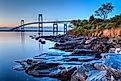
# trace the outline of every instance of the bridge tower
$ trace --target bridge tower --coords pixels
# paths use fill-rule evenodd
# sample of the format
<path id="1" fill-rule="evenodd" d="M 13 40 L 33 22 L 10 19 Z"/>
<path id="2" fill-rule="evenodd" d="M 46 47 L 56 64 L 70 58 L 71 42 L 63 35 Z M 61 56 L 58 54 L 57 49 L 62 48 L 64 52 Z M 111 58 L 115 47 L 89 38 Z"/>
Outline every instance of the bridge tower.
<path id="1" fill-rule="evenodd" d="M 57 23 L 53 23 L 53 35 L 55 32 L 58 33 L 58 24 Z"/>
<path id="2" fill-rule="evenodd" d="M 24 25 L 23 27 L 24 23 L 24 20 L 21 20 L 21 29 L 20 29 L 22 33 L 24 30 Z"/>
<path id="3" fill-rule="evenodd" d="M 67 24 L 64 24 L 64 34 L 66 34 L 67 30 Z"/>
<path id="4" fill-rule="evenodd" d="M 43 16 L 44 15 L 40 14 L 38 16 L 38 23 L 39 21 L 38 28 L 39 26 L 38 34 L 40 37 L 40 32 L 41 32 L 43 36 L 43 22 L 42 24 L 43 20 Z M 41 30 L 40 31 L 40 29 L 41 29 Z"/>

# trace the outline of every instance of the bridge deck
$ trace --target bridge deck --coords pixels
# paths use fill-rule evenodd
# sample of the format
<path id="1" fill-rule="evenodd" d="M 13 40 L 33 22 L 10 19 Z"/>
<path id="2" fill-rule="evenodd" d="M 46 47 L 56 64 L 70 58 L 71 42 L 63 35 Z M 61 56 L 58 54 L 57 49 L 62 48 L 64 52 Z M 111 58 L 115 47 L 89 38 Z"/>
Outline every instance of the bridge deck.
<path id="1" fill-rule="evenodd" d="M 20 27 L 29 25 L 42 23 L 44 24 L 45 23 L 70 23 L 72 21 L 48 21 L 44 22 L 35 22 L 27 23 L 23 25 L 18 26 L 11 29 L 9 30 L 14 30 L 20 28 Z"/>

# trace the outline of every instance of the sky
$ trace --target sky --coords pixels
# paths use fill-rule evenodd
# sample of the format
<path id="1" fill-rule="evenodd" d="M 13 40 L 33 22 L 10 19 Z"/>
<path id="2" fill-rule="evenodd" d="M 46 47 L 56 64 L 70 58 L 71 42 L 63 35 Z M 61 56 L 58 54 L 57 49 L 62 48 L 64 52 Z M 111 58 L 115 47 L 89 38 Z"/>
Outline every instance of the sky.
<path id="1" fill-rule="evenodd" d="M 87 19 L 91 16 L 90 15 L 94 14 L 94 11 L 98 9 L 101 5 L 102 4 L 107 2 L 111 2 L 112 3 L 114 7 L 114 11 L 113 12 L 109 14 L 109 18 L 113 16 L 117 15 L 121 13 L 121 0 L 0 0 L 0 27 L 7 26 L 5 27 L 9 26 L 9 27 L 18 25 L 19 23 L 20 25 L 20 20 L 23 19 L 27 22 L 37 21 L 38 14 L 43 14 L 44 18 L 45 21 L 54 20 L 65 20 L 82 19 Z"/>

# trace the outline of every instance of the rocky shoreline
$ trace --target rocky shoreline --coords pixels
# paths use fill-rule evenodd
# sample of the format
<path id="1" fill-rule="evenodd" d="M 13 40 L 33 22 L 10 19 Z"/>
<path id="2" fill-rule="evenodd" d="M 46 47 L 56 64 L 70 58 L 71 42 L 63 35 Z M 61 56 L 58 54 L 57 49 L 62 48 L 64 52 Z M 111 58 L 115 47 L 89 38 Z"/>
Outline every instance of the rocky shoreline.
<path id="1" fill-rule="evenodd" d="M 66 52 L 64 53 L 58 53 L 52 52 L 48 53 L 44 53 L 37 56 L 33 57 L 33 59 L 29 59 L 21 61 L 14 61 L 20 64 L 19 68 L 18 66 L 13 69 L 19 71 L 23 70 L 29 75 L 33 76 L 34 77 L 45 77 L 56 78 L 62 81 L 121 81 L 121 48 L 121 39 L 117 38 L 100 37 L 96 37 L 80 36 L 78 37 L 70 35 L 59 35 L 57 36 L 44 36 L 38 37 L 34 36 L 30 36 L 32 39 L 41 40 L 43 39 L 52 41 L 56 42 L 54 46 L 55 47 L 49 48 L 51 49 L 55 49 L 64 51 Z M 69 51 L 69 54 L 65 53 Z M 45 44 L 45 43 L 46 42 L 42 43 Z"/>

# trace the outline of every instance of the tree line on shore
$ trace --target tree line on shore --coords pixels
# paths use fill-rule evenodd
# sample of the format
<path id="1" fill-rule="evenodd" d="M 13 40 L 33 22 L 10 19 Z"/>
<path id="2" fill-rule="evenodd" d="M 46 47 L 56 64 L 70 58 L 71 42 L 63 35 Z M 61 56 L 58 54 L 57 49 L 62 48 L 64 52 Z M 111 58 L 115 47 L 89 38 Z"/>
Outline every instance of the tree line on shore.
<path id="1" fill-rule="evenodd" d="M 107 19 L 110 12 L 111 13 L 114 9 L 114 5 L 113 7 L 112 3 L 105 3 L 100 6 L 102 7 L 100 7 L 96 10 L 94 15 L 91 15 L 89 19 L 87 21 L 86 19 L 82 20 L 78 19 L 79 20 L 72 20 L 71 23 L 75 26 L 73 27 L 76 27 L 68 32 L 79 33 L 83 33 L 81 34 L 88 33 L 93 33 L 93 32 L 105 29 L 109 29 L 114 28 L 121 27 L 121 14 L 117 15 L 116 15 L 113 17 L 109 19 Z"/>

